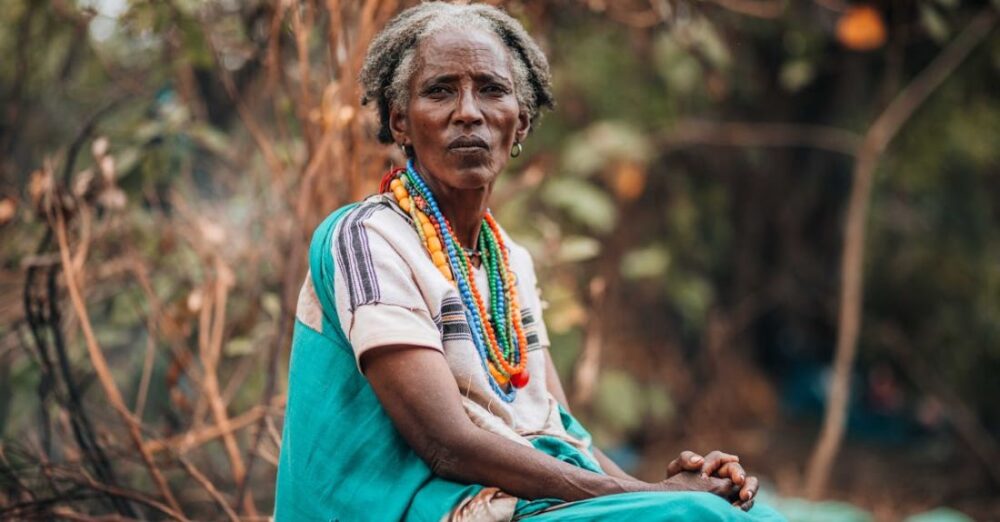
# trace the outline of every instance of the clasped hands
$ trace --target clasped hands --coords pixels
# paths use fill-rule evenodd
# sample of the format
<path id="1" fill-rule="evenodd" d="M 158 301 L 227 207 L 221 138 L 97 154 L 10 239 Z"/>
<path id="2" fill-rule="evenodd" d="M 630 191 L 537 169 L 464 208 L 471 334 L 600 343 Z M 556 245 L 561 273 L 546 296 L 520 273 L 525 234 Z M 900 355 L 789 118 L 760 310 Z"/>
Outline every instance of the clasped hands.
<path id="1" fill-rule="evenodd" d="M 734 506 L 746 511 L 752 507 L 759 486 L 757 477 L 748 476 L 739 462 L 739 457 L 718 451 L 712 451 L 704 457 L 691 451 L 682 451 L 680 456 L 669 463 L 665 479 L 660 484 L 673 491 L 704 491 L 713 493 L 724 498 Z"/>

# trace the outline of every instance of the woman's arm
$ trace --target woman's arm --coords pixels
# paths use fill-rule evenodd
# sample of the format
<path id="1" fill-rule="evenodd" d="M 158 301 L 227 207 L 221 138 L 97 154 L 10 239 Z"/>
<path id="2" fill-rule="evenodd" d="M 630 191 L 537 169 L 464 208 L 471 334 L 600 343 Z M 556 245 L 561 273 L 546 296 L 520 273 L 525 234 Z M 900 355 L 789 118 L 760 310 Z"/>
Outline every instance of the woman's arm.
<path id="1" fill-rule="evenodd" d="M 460 392 L 446 361 L 439 351 L 411 346 L 387 346 L 369 351 L 362 358 L 362 368 L 384 408 L 403 437 L 438 476 L 463 483 L 473 483 L 498 487 L 512 495 L 525 499 L 554 498 L 570 501 L 623 492 L 688 490 L 718 491 L 722 495 L 732 482 L 710 477 L 695 484 L 690 480 L 670 480 L 653 484 L 631 479 L 594 473 L 561 461 L 534 449 L 486 431 L 473 424 L 462 406 Z"/>

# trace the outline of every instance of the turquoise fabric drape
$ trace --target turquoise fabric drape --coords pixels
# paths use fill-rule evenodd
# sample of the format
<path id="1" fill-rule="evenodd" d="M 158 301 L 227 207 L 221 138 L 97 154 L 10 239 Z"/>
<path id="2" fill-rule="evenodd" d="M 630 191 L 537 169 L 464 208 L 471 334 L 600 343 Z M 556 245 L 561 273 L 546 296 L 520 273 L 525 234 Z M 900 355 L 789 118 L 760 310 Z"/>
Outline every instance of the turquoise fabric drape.
<path id="1" fill-rule="evenodd" d="M 758 503 L 747 513 L 730 505 L 726 500 L 708 492 L 672 492 L 668 493 L 629 493 L 603 496 L 576 502 L 556 503 L 534 501 L 519 507 L 514 520 L 524 520 L 532 522 L 608 522 L 626 520 L 649 522 L 684 521 L 713 522 L 742 522 L 746 521 L 767 522 L 782 522 L 786 519 L 768 506 Z M 549 511 L 539 513 L 538 509 L 549 508 Z"/>
<path id="2" fill-rule="evenodd" d="M 296 320 L 291 352 L 286 412 L 277 478 L 274 515 L 276 521 L 438 520 L 462 499 L 477 492 L 482 487 L 459 484 L 436 477 L 397 432 L 365 378 L 357 371 L 353 353 L 337 319 L 333 291 L 334 256 L 330 247 L 335 224 L 356 205 L 350 205 L 333 212 L 315 231 L 310 250 L 310 266 L 313 282 L 323 309 L 322 333 Z"/>
<path id="3" fill-rule="evenodd" d="M 438 521 L 460 502 L 481 490 L 483 486 L 458 484 L 435 476 L 398 433 L 363 375 L 357 371 L 353 352 L 336 315 L 334 292 L 334 257 L 331 250 L 334 227 L 356 204 L 335 210 L 315 231 L 308 255 L 312 280 L 323 310 L 321 333 L 296 320 L 292 345 L 286 411 L 276 484 L 274 517 L 276 521 Z M 542 521 L 620 519 L 625 516 L 639 520 L 747 520 L 748 516 L 711 494 L 662 493 L 614 495 L 565 504 L 556 498 L 517 502 L 516 517 Z M 591 471 L 603 473 L 600 467 L 593 459 L 565 441 L 552 437 L 539 437 L 530 441 L 537 450 Z M 590 435 L 568 412 L 560 407 L 561 419 L 568 434 L 590 445 Z M 769 520 L 773 511 L 756 506 L 752 511 L 755 520 Z M 713 518 L 701 517 L 706 513 L 713 513 Z"/>

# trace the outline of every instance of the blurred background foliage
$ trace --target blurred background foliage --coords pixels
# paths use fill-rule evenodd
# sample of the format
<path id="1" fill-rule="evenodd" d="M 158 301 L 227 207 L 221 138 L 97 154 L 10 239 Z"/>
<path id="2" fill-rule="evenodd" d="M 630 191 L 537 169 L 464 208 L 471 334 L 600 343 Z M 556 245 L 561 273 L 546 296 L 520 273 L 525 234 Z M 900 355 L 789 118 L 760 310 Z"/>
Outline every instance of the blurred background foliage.
<path id="1" fill-rule="evenodd" d="M 1000 138 L 1000 40 L 995 29 L 996 1 L 933 0 L 871 2 L 738 0 L 688 1 L 500 1 L 540 41 L 552 64 L 558 109 L 544 118 L 494 191 L 498 220 L 534 254 L 556 361 L 575 410 L 616 461 L 651 480 L 680 449 L 728 449 L 784 497 L 800 496 L 825 405 L 836 341 L 845 216 L 855 160 L 873 120 L 975 20 L 989 20 L 985 35 L 902 125 L 876 166 L 864 245 L 862 322 L 847 411 L 847 437 L 822 496 L 853 502 L 860 518 L 891 519 L 945 505 L 983 519 L 1000 512 L 997 437 L 1000 432 Z M 330 210 L 374 191 L 380 173 L 403 158 L 374 142 L 374 117 L 359 104 L 355 76 L 369 38 L 408 1 L 9 0 L 0 14 L 0 415 L 0 517 L 86 516 L 112 511 L 131 517 L 249 518 L 269 513 L 283 408 L 289 330 L 311 230 Z M 95 353 L 111 370 L 104 380 Z"/>

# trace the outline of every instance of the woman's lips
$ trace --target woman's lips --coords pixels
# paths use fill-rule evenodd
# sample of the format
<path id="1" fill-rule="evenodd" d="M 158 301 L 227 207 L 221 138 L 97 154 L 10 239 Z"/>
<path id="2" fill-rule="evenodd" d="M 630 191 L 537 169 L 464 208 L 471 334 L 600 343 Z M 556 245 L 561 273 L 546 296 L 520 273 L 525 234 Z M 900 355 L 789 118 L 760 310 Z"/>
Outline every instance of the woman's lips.
<path id="1" fill-rule="evenodd" d="M 485 152 L 488 152 L 489 148 L 487 142 L 481 138 L 476 136 L 462 136 L 451 141 L 448 146 L 449 151 L 458 154 L 477 154 Z"/>
<path id="2" fill-rule="evenodd" d="M 479 147 L 456 147 L 449 149 L 449 152 L 456 154 L 463 155 L 473 155 L 484 154 L 488 152 L 486 149 Z"/>

